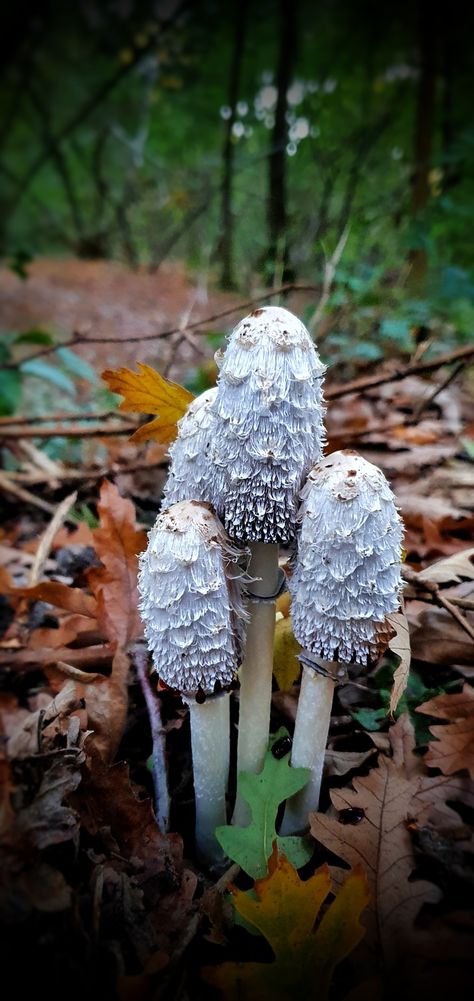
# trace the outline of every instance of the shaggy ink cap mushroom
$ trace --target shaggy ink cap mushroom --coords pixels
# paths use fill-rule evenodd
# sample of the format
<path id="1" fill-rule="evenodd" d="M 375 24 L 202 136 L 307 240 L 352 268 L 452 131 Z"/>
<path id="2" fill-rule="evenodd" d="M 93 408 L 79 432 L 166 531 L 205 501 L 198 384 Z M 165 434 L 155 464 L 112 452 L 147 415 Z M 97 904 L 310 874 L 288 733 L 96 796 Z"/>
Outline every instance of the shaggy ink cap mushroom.
<path id="1" fill-rule="evenodd" d="M 165 510 L 171 505 L 189 499 L 212 502 L 214 493 L 213 482 L 213 467 L 209 460 L 209 449 L 216 420 L 211 408 L 217 392 L 216 387 L 206 391 L 192 401 L 184 415 L 178 423 L 178 435 L 168 450 L 171 460 L 169 473 L 164 489 L 161 505 L 161 511 Z"/>
<path id="2" fill-rule="evenodd" d="M 265 307 L 256 310 L 241 321 L 230 335 L 228 346 L 222 357 L 216 397 L 211 409 L 218 419 L 211 456 L 217 468 L 217 509 L 230 536 L 242 542 L 286 543 L 294 536 L 298 493 L 311 465 L 320 460 L 324 433 L 322 420 L 324 412 L 321 386 L 324 369 L 307 329 L 289 310 L 278 307 Z"/>
<path id="3" fill-rule="evenodd" d="M 301 526 L 295 570 L 289 584 L 292 597 L 292 617 L 295 636 L 303 648 L 324 659 L 364 664 L 379 657 L 386 648 L 393 632 L 385 617 L 399 608 L 401 595 L 401 565 L 402 523 L 395 504 L 394 496 L 382 471 L 354 451 L 346 450 L 327 455 L 311 472 L 301 493 L 302 503 L 299 515 Z"/>
<path id="4" fill-rule="evenodd" d="M 209 694 L 231 685 L 240 662 L 243 639 L 243 620 L 246 614 L 241 603 L 239 585 L 229 569 L 241 554 L 230 545 L 221 524 L 206 504 L 186 500 L 174 505 L 159 515 L 150 533 L 147 549 L 140 557 L 138 585 L 141 598 L 139 606 L 147 640 L 157 672 L 164 683 L 186 695 Z"/>

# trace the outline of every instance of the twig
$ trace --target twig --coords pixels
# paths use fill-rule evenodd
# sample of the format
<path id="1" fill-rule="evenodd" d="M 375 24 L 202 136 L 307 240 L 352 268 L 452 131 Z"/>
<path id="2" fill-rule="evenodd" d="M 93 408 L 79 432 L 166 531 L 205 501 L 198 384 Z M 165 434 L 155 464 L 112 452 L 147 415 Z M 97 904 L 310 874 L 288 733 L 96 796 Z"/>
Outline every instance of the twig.
<path id="1" fill-rule="evenodd" d="M 443 595 L 439 586 L 437 583 L 424 579 L 419 581 L 417 573 L 410 568 L 405 566 L 402 572 L 403 578 L 416 588 L 421 586 L 422 590 L 432 595 L 433 602 L 448 611 L 465 632 L 474 640 L 474 628 L 462 614 L 454 603 Z"/>
<path id="2" fill-rule="evenodd" d="M 140 471 L 156 469 L 167 469 L 169 460 L 164 459 L 156 463 L 143 462 L 132 464 L 128 466 L 112 466 L 108 468 L 94 469 L 72 469 L 66 468 L 54 478 L 61 483 L 95 480 L 133 473 Z M 2 474 L 11 481 L 37 486 L 51 483 L 50 477 L 38 474 L 19 471 L 12 472 L 8 471 Z"/>
<path id="3" fill-rule="evenodd" d="M 138 422 L 129 421 L 118 426 L 112 426 L 106 422 L 102 422 L 92 427 L 84 427 L 72 425 L 67 427 L 59 426 L 52 428 L 32 428 L 27 426 L 0 428 L 0 439 L 34 438 L 73 437 L 89 437 L 121 435 L 129 435 L 139 427 Z"/>
<path id="4" fill-rule="evenodd" d="M 402 380 L 407 376 L 435 370 L 443 366 L 452 364 L 472 358 L 474 354 L 474 345 L 469 345 L 458 349 L 452 352 L 440 355 L 428 361 L 411 364 L 393 371 L 354 380 L 342 386 L 327 387 L 325 395 L 328 400 L 337 399 L 352 393 L 360 393 L 378 386 Z"/>
<path id="5" fill-rule="evenodd" d="M 100 412 L 88 412 L 82 413 L 78 412 L 72 413 L 63 412 L 54 414 L 29 416 L 17 416 L 0 417 L 0 434 L 2 428 L 12 425 L 16 426 L 25 425 L 33 425 L 37 423 L 56 423 L 74 421 L 90 421 L 94 420 L 99 421 L 114 417 L 123 421 L 127 421 L 128 419 L 115 410 Z"/>
<path id="6" fill-rule="evenodd" d="M 0 492 L 4 492 L 10 494 L 27 503 L 37 507 L 51 515 L 55 514 L 55 508 L 52 504 L 34 496 L 31 492 L 10 480 L 0 471 Z"/>
<path id="7" fill-rule="evenodd" d="M 421 400 L 415 410 L 412 418 L 414 422 L 417 422 L 420 418 L 424 410 L 429 408 L 431 404 L 443 390 L 447 388 L 456 378 L 458 374 L 464 370 L 465 366 L 464 361 L 460 361 L 451 372 L 448 373 L 441 383 L 437 385 L 429 395 Z"/>
<path id="8" fill-rule="evenodd" d="M 317 332 L 323 313 L 330 296 L 336 270 L 345 248 L 349 234 L 350 228 L 347 223 L 342 231 L 333 254 L 326 262 L 324 271 L 323 288 L 320 300 L 308 324 L 308 328 L 311 333 Z"/>
<path id="9" fill-rule="evenodd" d="M 160 704 L 151 687 L 148 674 L 148 658 L 146 649 L 140 646 L 135 648 L 133 652 L 133 661 L 140 683 L 148 713 L 152 738 L 152 754 L 153 776 L 155 795 L 155 811 L 159 827 L 162 833 L 168 832 L 170 805 L 169 794 L 167 781 L 165 737 L 161 719 Z"/>
<path id="10" fill-rule="evenodd" d="M 187 326 L 187 330 L 194 330 L 203 335 L 207 333 L 209 324 L 255 306 L 268 299 L 291 292 L 308 291 L 314 292 L 318 291 L 319 286 L 312 284 L 286 283 L 279 288 L 268 290 L 260 295 L 202 319 L 194 321 Z M 99 343 L 125 343 L 123 337 L 113 337 L 105 338 L 101 336 L 87 337 L 76 331 L 72 337 L 58 344 L 43 348 L 23 359 L 21 363 L 43 357 L 65 347 L 78 346 Z M 126 338 L 126 344 L 168 338 L 174 335 L 183 333 L 181 327 L 175 327 L 170 329 Z M 21 362 L 12 361 L 4 364 L 2 368 L 11 369 L 16 369 Z M 197 329 L 204 326 L 203 330 Z"/>
<path id="11" fill-rule="evenodd" d="M 431 593 L 417 592 L 415 588 L 413 591 L 405 590 L 404 593 L 404 598 L 407 600 L 417 600 L 431 604 L 436 604 Z M 474 611 L 474 600 L 467 598 L 463 598 L 455 596 L 451 596 L 449 600 L 454 605 L 467 611 Z"/>
<path id="12" fill-rule="evenodd" d="M 64 499 L 58 506 L 50 522 L 45 531 L 36 551 L 35 557 L 28 576 L 28 586 L 34 586 L 39 580 L 42 574 L 46 560 L 47 560 L 55 537 L 57 533 L 77 499 L 77 492 L 74 492 Z"/>

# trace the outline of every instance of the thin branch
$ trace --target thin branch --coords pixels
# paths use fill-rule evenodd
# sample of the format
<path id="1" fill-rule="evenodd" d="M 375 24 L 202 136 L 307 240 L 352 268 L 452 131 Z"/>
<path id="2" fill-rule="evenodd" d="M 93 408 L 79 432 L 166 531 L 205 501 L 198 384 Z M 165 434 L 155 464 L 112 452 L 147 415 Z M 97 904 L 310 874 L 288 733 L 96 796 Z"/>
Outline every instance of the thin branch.
<path id="1" fill-rule="evenodd" d="M 58 437 L 78 438 L 91 437 L 128 435 L 137 429 L 140 423 L 129 421 L 118 426 L 113 426 L 109 423 L 103 422 L 91 427 L 83 427 L 79 425 L 59 426 L 52 428 L 31 427 L 27 426 L 0 428 L 0 440 L 23 438 L 41 438 L 46 439 Z"/>
<path id="2" fill-rule="evenodd" d="M 441 392 L 448 387 L 465 368 L 464 360 L 461 360 L 452 371 L 448 373 L 441 383 L 436 386 L 430 394 L 422 399 L 415 410 L 413 417 L 413 421 L 417 422 L 425 410 L 428 409 Z"/>
<path id="3" fill-rule="evenodd" d="M 132 657 L 145 701 L 149 718 L 152 740 L 152 756 L 153 776 L 155 795 L 155 814 L 161 831 L 164 835 L 168 830 L 169 824 L 170 802 L 167 779 L 166 762 L 166 745 L 160 710 L 160 703 L 152 689 L 149 678 L 148 669 L 148 657 L 147 650 L 141 646 L 137 646 L 132 653 Z"/>
<path id="4" fill-rule="evenodd" d="M 361 393 L 378 386 L 402 380 L 407 376 L 435 370 L 446 365 L 454 364 L 462 360 L 468 360 L 474 356 L 474 344 L 457 349 L 453 352 L 442 354 L 431 360 L 408 365 L 390 372 L 386 372 L 382 374 L 376 374 L 354 380 L 341 386 L 328 387 L 325 394 L 328 400 L 337 399 L 353 393 Z"/>
<path id="5" fill-rule="evenodd" d="M 402 575 L 405 580 L 417 589 L 421 587 L 422 591 L 428 592 L 432 597 L 433 602 L 448 611 L 465 632 L 474 640 L 474 628 L 461 612 L 454 602 L 445 596 L 437 583 L 424 579 L 420 581 L 417 573 L 408 566 L 403 567 Z"/>
<path id="6" fill-rule="evenodd" d="M 334 251 L 330 258 L 326 261 L 324 271 L 323 288 L 320 300 L 308 324 L 308 328 L 311 333 L 317 332 L 324 311 L 330 296 L 336 270 L 345 248 L 349 234 L 350 229 L 349 224 L 346 224 L 341 233 Z"/>
<path id="7" fill-rule="evenodd" d="M 313 284 L 287 283 L 277 288 L 268 290 L 260 295 L 202 319 L 194 321 L 188 325 L 187 329 L 203 334 L 207 334 L 209 324 L 255 306 L 279 295 L 305 291 L 316 292 L 320 287 Z M 72 337 L 56 345 L 48 346 L 33 353 L 19 362 L 15 361 L 6 363 L 1 367 L 14 370 L 26 361 L 30 361 L 51 354 L 63 347 L 79 346 L 100 343 L 124 343 L 124 337 L 105 338 L 101 336 L 93 337 L 86 337 L 76 331 Z M 156 331 L 150 334 L 126 337 L 126 344 L 169 338 L 175 334 L 183 332 L 180 326 L 162 331 Z M 204 330 L 199 330 L 200 326 Z"/>
<path id="8" fill-rule="evenodd" d="M 168 469 L 168 460 L 164 459 L 162 461 L 151 463 L 146 461 L 125 466 L 114 465 L 108 468 L 92 469 L 85 468 L 81 469 L 66 468 L 59 473 L 55 472 L 54 479 L 56 483 L 81 482 L 95 481 L 104 478 L 109 478 L 120 475 L 131 474 L 141 471 L 155 469 Z M 51 486 L 51 475 L 18 471 L 11 472 L 3 471 L 2 476 L 10 481 L 31 486 L 37 486 L 42 485 Z"/>

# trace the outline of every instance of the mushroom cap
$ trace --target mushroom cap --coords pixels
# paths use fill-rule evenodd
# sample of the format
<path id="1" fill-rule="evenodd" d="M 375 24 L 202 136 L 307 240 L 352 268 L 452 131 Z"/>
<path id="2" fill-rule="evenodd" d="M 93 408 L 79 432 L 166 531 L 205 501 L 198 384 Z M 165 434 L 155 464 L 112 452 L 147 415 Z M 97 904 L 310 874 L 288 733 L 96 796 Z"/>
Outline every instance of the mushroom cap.
<path id="1" fill-rule="evenodd" d="M 399 608 L 401 596 L 401 549 L 403 530 L 392 491 L 381 470 L 355 452 L 348 450 L 327 455 L 310 473 L 301 494 L 302 503 L 299 515 L 301 530 L 293 575 L 289 583 L 292 599 L 292 616 L 295 636 L 303 647 L 326 660 L 339 660 L 363 664 L 380 656 L 393 634 L 393 629 L 385 617 Z"/>
<path id="2" fill-rule="evenodd" d="M 140 597 L 139 607 L 149 648 L 161 680 L 169 686 L 191 696 L 199 690 L 212 694 L 217 683 L 226 688 L 232 682 L 240 663 L 243 635 L 242 623 L 245 616 L 237 581 L 230 572 L 230 566 L 242 554 L 230 546 L 222 526 L 207 504 L 185 501 L 174 505 L 159 515 L 149 535 L 147 550 L 141 554 L 138 582 Z"/>
<path id="3" fill-rule="evenodd" d="M 220 371 L 216 397 L 211 409 L 217 419 L 210 455 L 217 470 L 215 489 L 216 507 L 230 536 L 240 541 L 287 542 L 295 535 L 298 493 L 308 470 L 321 456 L 324 433 L 323 421 L 322 378 L 325 369 L 307 330 L 300 320 L 287 310 L 279 307 L 262 307 L 241 320 L 230 336 L 226 351 L 218 360 Z"/>
<path id="4" fill-rule="evenodd" d="M 171 461 L 168 478 L 165 484 L 161 505 L 161 512 L 171 505 L 187 499 L 212 502 L 214 498 L 213 467 L 209 460 L 209 449 L 216 418 L 211 410 L 217 391 L 215 387 L 206 391 L 193 400 L 184 415 L 178 423 L 178 435 L 169 448 L 169 453 Z"/>

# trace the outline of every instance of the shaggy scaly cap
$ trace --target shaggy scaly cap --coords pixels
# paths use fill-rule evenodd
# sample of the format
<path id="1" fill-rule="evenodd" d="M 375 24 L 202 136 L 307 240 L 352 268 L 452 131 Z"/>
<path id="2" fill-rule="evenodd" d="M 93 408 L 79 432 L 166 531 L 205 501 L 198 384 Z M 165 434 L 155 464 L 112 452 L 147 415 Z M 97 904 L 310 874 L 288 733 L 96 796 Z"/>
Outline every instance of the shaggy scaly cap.
<path id="1" fill-rule="evenodd" d="M 185 414 L 178 423 L 178 434 L 169 451 L 171 461 L 169 475 L 164 488 L 161 508 L 162 512 L 171 505 L 184 500 L 212 501 L 214 492 L 213 483 L 213 468 L 208 455 L 212 432 L 216 419 L 211 410 L 217 391 L 215 387 L 203 393 L 192 401 Z"/>
<path id="2" fill-rule="evenodd" d="M 298 493 L 309 468 L 320 459 L 324 432 L 321 384 L 324 369 L 310 336 L 304 325 L 290 311 L 277 307 L 264 307 L 256 310 L 240 322 L 230 336 L 228 347 L 223 355 L 215 402 L 211 407 L 218 419 L 217 432 L 209 453 L 218 470 L 217 487 L 217 509 L 230 536 L 241 541 L 286 542 L 294 536 Z"/>
<path id="3" fill-rule="evenodd" d="M 175 505 L 158 517 L 149 535 L 148 547 L 140 557 L 138 585 L 141 598 L 139 606 L 149 648 L 161 680 L 171 687 L 191 696 L 199 690 L 212 694 L 217 683 L 227 687 L 232 681 L 239 665 L 242 642 L 242 621 L 244 614 L 238 584 L 229 572 L 229 564 L 234 563 L 239 555 L 229 544 L 221 524 L 205 504 L 187 501 Z"/>
<path id="4" fill-rule="evenodd" d="M 387 646 L 393 631 L 385 616 L 397 610 L 400 603 L 402 525 L 391 490 L 382 472 L 355 452 L 343 451 L 331 454 L 311 471 L 301 494 L 302 502 L 299 518 L 302 522 L 295 569 L 289 585 L 292 596 L 292 616 L 295 636 L 303 647 L 322 658 L 362 664 L 379 656 Z"/>

